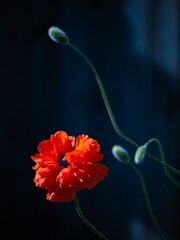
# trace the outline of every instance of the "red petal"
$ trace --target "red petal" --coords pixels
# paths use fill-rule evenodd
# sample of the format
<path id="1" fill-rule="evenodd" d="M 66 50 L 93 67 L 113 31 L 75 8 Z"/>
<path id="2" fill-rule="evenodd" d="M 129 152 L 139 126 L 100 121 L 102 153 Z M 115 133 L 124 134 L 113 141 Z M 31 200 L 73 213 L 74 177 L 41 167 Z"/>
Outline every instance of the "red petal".
<path id="1" fill-rule="evenodd" d="M 68 136 L 66 132 L 62 131 L 59 131 L 57 132 L 53 135 L 51 135 L 51 139 L 55 146 L 56 151 L 58 155 L 58 156 L 63 155 L 65 155 L 65 153 L 73 150 L 74 149 L 75 139 L 74 137 L 70 136 Z"/>
<path id="2" fill-rule="evenodd" d="M 49 140 L 45 140 L 39 143 L 38 148 L 39 153 L 30 158 L 37 164 L 31 168 L 36 171 L 34 181 L 36 186 L 47 189 L 47 194 L 46 196 L 49 201 L 58 202 L 69 202 L 74 200 L 75 193 L 85 188 L 91 189 L 94 187 L 108 175 L 108 168 L 101 164 L 96 162 L 103 159 L 104 155 L 100 153 L 100 144 L 95 140 L 91 138 L 87 135 L 78 136 L 75 145 L 75 138 L 71 136 L 68 136 L 66 132 L 62 131 L 58 131 L 53 135 L 51 135 Z M 69 166 L 66 168 L 62 168 L 58 162 L 59 157 L 65 154 L 65 159 L 69 162 Z"/>
<path id="3" fill-rule="evenodd" d="M 51 160 L 55 160 L 54 161 L 58 159 L 58 155 L 53 142 L 52 140 L 45 140 L 41 142 L 40 142 L 38 146 L 38 150 L 42 157 L 47 158 Z"/>
<path id="4" fill-rule="evenodd" d="M 76 192 L 71 190 L 67 190 L 67 191 L 62 189 L 58 186 L 57 185 L 51 188 L 48 188 L 48 191 L 46 196 L 47 200 L 54 202 L 70 202 L 74 200 Z"/>
<path id="5" fill-rule="evenodd" d="M 94 164 L 85 164 L 80 166 L 82 167 L 76 170 L 76 174 L 77 174 L 79 178 L 83 179 L 81 186 L 82 190 L 84 188 L 92 189 L 93 188 L 108 175 L 108 167 L 105 166 L 101 164 L 97 163 L 92 163 Z"/>
<path id="6" fill-rule="evenodd" d="M 62 188 L 67 190 L 68 189 L 72 189 L 76 191 L 77 191 L 78 188 L 79 190 L 79 186 L 81 182 L 81 181 L 73 170 L 68 167 L 69 168 L 66 168 L 62 169 L 62 170 L 59 174 L 57 178 L 57 180 Z"/>
<path id="7" fill-rule="evenodd" d="M 43 188 L 48 188 L 48 187 L 56 184 L 57 172 L 41 171 L 40 172 L 36 172 L 35 176 L 34 181 L 36 185 L 37 186 Z"/>

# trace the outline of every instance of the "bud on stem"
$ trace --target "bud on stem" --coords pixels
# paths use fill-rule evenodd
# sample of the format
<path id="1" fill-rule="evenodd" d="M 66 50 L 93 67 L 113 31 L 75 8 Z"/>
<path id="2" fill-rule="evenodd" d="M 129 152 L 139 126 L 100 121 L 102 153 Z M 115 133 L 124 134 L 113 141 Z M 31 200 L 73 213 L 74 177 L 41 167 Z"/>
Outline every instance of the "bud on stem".
<path id="1" fill-rule="evenodd" d="M 60 44 L 65 45 L 69 43 L 69 39 L 66 34 L 62 29 L 61 29 L 57 27 L 53 26 L 49 28 L 48 33 L 49 37 L 55 42 Z"/>
<path id="2" fill-rule="evenodd" d="M 122 147 L 118 145 L 114 145 L 112 148 L 112 153 L 113 155 L 119 162 L 124 163 L 128 163 L 130 160 L 128 152 Z"/>
<path id="3" fill-rule="evenodd" d="M 136 151 L 134 161 L 135 159 L 135 163 L 139 165 L 140 164 L 144 161 L 145 156 L 147 152 L 147 148 L 146 145 L 145 145 L 138 147 L 138 149 Z"/>

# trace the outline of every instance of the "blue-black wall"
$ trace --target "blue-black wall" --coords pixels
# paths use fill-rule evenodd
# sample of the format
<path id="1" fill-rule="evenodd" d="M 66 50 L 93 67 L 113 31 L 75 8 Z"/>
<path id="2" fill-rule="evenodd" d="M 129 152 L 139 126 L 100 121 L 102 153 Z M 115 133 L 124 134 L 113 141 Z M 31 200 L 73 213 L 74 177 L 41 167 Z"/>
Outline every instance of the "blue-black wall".
<path id="1" fill-rule="evenodd" d="M 109 168 L 109 176 L 92 191 L 84 190 L 78 194 L 80 204 L 84 213 L 91 222 L 111 240 L 152 240 L 161 239 L 148 214 L 141 186 L 137 176 L 128 165 L 121 164 L 114 159 L 111 153 L 111 149 L 114 144 L 118 144 L 126 148 L 133 162 L 135 148 L 118 136 L 112 126 L 102 99 L 96 80 L 88 67 L 78 55 L 66 46 L 59 46 L 51 41 L 47 34 L 48 28 L 53 25 L 61 27 L 67 34 L 73 44 L 85 53 L 92 62 L 102 79 L 109 101 L 118 124 L 123 133 L 134 140 L 139 144 L 143 144 L 150 138 L 155 137 L 159 138 L 163 146 L 166 158 L 169 164 L 180 169 L 179 158 L 179 137 L 180 103 L 179 94 L 180 86 L 179 57 L 180 41 L 179 32 L 180 6 L 178 1 L 128 0 L 121 1 L 93 0 L 84 1 L 80 0 L 55 1 L 1 1 L 0 9 L 0 77 L 1 81 L 0 92 L 1 127 L 0 132 L 0 178 L 1 186 L 0 209 L 0 233 L 5 235 L 7 240 L 11 235 L 20 239 L 96 239 L 93 233 L 88 230 L 78 217 L 73 203 L 52 203 L 45 200 L 46 191 L 35 187 L 33 182 L 34 172 L 31 168 L 34 164 L 29 157 L 37 152 L 37 144 L 59 130 L 64 130 L 70 135 L 76 136 L 84 133 L 98 140 L 101 145 L 101 152 L 105 154 L 104 162 Z M 154 212 L 162 227 L 171 240 L 180 239 L 179 224 L 179 193 L 176 187 L 165 177 L 162 167 L 147 157 L 144 164 L 138 167 L 146 181 Z M 157 146 L 153 145 L 149 149 L 156 157 L 160 158 Z"/>

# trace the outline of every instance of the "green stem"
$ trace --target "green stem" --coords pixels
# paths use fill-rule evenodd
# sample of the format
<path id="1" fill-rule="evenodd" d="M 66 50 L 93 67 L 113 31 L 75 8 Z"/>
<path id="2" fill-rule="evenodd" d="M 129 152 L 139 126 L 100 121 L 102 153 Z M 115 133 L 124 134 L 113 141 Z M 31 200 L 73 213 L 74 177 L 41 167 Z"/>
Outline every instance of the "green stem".
<path id="1" fill-rule="evenodd" d="M 163 163 L 166 163 L 165 157 L 162 145 L 160 141 L 156 138 L 153 138 L 149 140 L 146 144 L 146 146 L 153 142 L 155 142 L 158 146 L 160 152 L 161 158 Z M 176 187 L 180 188 L 180 185 L 173 176 L 169 173 L 168 168 L 164 166 L 163 168 L 166 176 L 167 176 Z"/>
<path id="2" fill-rule="evenodd" d="M 139 178 L 141 182 L 142 187 L 145 199 L 148 211 L 149 214 L 152 220 L 152 221 L 163 238 L 164 239 L 166 239 L 165 235 L 159 224 L 159 223 L 156 218 L 153 212 L 152 208 L 151 203 L 147 189 L 144 178 L 140 171 L 131 163 L 133 162 L 129 162 L 130 165 L 135 172 Z"/>
<path id="3" fill-rule="evenodd" d="M 97 72 L 92 64 L 86 56 L 78 49 L 73 45 L 71 43 L 67 44 L 77 53 L 84 59 L 89 66 L 93 73 L 96 79 L 102 95 L 103 101 L 104 99 L 105 106 L 107 110 L 109 116 L 113 127 L 116 132 L 120 137 L 124 139 L 128 142 L 129 142 L 136 147 L 138 147 L 138 144 L 137 144 L 132 140 L 128 138 L 128 137 L 123 134 L 119 128 L 112 111 L 110 105 L 104 88 L 101 80 Z"/>
<path id="4" fill-rule="evenodd" d="M 77 48 L 73 45 L 73 44 L 69 43 L 66 45 L 68 46 L 72 49 L 79 55 L 83 58 L 90 68 L 94 75 L 100 89 L 101 94 L 106 108 L 110 119 L 113 127 L 116 133 L 123 139 L 132 145 L 136 148 L 140 146 L 134 141 L 125 135 L 120 129 L 116 121 L 110 105 L 104 88 L 101 80 L 96 70 L 92 64 L 86 56 Z M 156 161 L 159 164 L 167 168 L 175 173 L 180 175 L 180 171 L 172 167 L 166 163 L 161 161 L 160 160 L 149 153 L 147 153 L 147 156 L 152 159 Z"/>
<path id="5" fill-rule="evenodd" d="M 108 240 L 105 236 L 94 227 L 86 218 L 83 214 L 79 205 L 78 200 L 76 195 L 75 197 L 75 206 L 79 216 L 83 222 L 84 222 L 86 226 L 90 228 L 101 240 Z"/>
<path id="6" fill-rule="evenodd" d="M 159 164 L 168 169 L 171 171 L 172 171 L 177 174 L 180 175 L 180 170 L 178 170 L 175 168 L 164 162 L 160 161 L 160 160 L 149 153 L 147 151 L 146 155 L 150 158 L 155 161 Z"/>

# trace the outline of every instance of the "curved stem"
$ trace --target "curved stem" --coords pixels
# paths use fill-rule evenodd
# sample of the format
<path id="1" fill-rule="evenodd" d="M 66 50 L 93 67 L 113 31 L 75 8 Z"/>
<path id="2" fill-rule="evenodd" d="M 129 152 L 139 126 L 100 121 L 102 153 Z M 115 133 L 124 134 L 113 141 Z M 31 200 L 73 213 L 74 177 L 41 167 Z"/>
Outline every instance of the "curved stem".
<path id="1" fill-rule="evenodd" d="M 166 239 L 165 235 L 159 224 L 159 223 L 154 214 L 152 208 L 151 203 L 147 189 L 144 178 L 140 171 L 130 162 L 129 163 L 130 165 L 135 172 L 139 178 L 141 182 L 142 187 L 145 199 L 148 211 L 149 214 L 152 220 L 152 221 L 163 238 L 164 239 Z"/>
<path id="2" fill-rule="evenodd" d="M 155 161 L 159 164 L 168 169 L 179 175 L 180 175 L 180 170 L 178 170 L 175 168 L 171 166 L 166 163 L 161 161 L 157 158 L 155 157 L 151 154 L 147 152 L 146 155 L 150 158 Z"/>
<path id="3" fill-rule="evenodd" d="M 94 227 L 95 226 L 91 224 L 86 218 L 83 214 L 79 205 L 78 200 L 76 195 L 75 197 L 75 206 L 79 216 L 83 222 L 84 222 L 86 226 L 90 228 L 101 240 L 108 240 L 105 236 Z"/>
<path id="4" fill-rule="evenodd" d="M 72 44 L 69 42 L 67 45 L 82 57 L 88 65 L 93 73 L 95 77 L 97 82 L 100 89 L 101 94 L 106 108 L 110 119 L 113 127 L 115 131 L 119 136 L 132 145 L 137 148 L 138 146 L 139 148 L 139 144 L 138 144 L 134 141 L 125 135 L 120 129 L 116 121 L 110 105 L 104 88 L 101 80 L 96 70 L 92 64 L 86 56 L 77 48 Z M 166 163 L 161 161 L 160 160 L 149 153 L 147 153 L 147 156 L 152 159 L 156 161 L 159 164 L 180 175 L 180 171 L 172 167 Z"/>
<path id="5" fill-rule="evenodd" d="M 161 157 L 163 163 L 166 163 L 165 157 L 162 145 L 160 141 L 156 138 L 153 138 L 151 139 L 145 144 L 148 145 L 153 142 L 154 142 L 158 145 Z M 176 184 L 176 187 L 180 188 L 180 185 L 173 176 L 169 173 L 168 168 L 164 166 L 163 168 L 166 176 L 167 176 L 167 179 L 168 177 L 175 186 Z"/>
<path id="6" fill-rule="evenodd" d="M 127 141 L 136 147 L 138 147 L 138 144 L 133 141 L 123 134 L 121 130 L 120 130 L 116 121 L 113 113 L 110 106 L 106 93 L 101 80 L 97 72 L 92 64 L 86 56 L 78 49 L 73 45 L 70 43 L 67 45 L 69 46 L 83 58 L 89 66 L 92 71 L 94 74 L 100 89 L 100 91 L 102 95 L 103 101 L 104 99 L 105 106 L 107 110 L 109 116 L 113 127 L 117 134 L 125 140 Z"/>

